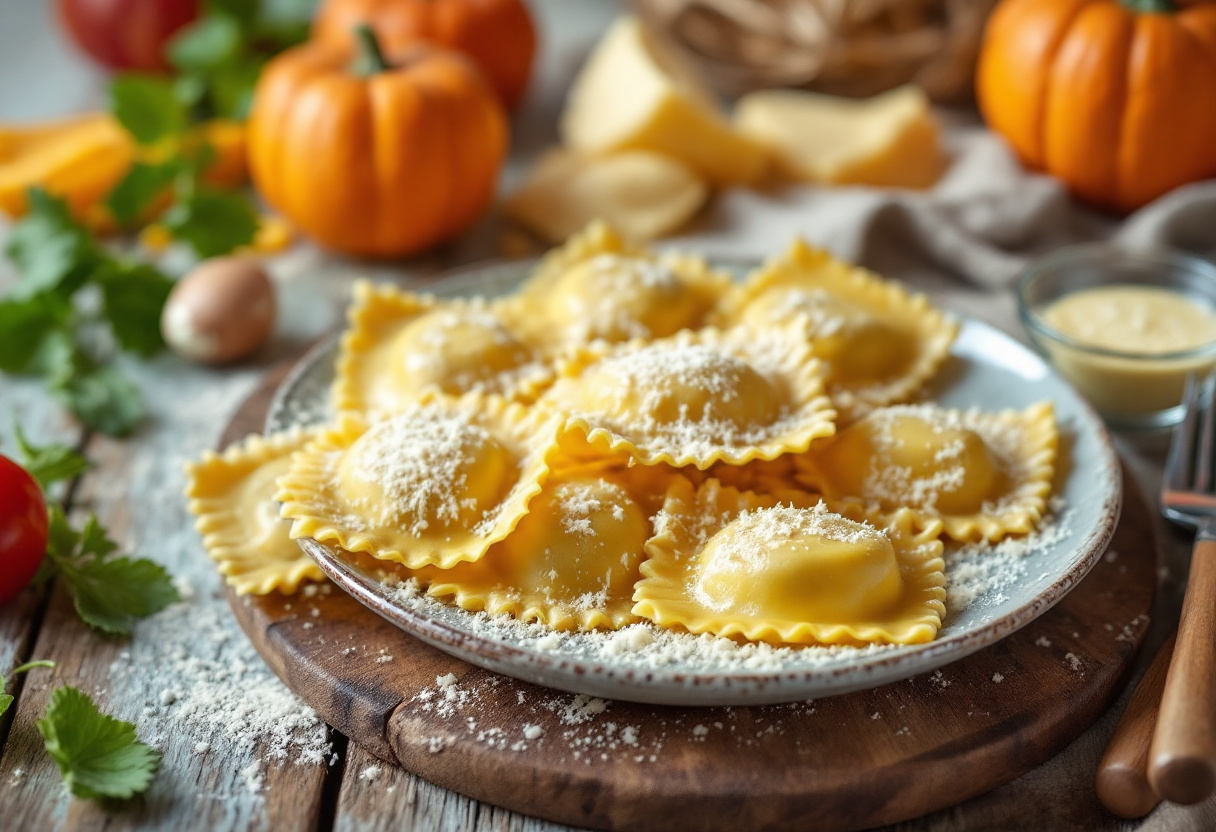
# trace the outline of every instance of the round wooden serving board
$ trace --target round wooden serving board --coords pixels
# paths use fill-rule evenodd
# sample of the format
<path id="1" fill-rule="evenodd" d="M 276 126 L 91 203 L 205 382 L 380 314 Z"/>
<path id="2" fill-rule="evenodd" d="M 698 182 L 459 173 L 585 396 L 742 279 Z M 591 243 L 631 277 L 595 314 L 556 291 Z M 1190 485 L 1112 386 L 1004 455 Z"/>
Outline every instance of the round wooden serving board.
<path id="1" fill-rule="evenodd" d="M 994 789 L 1051 758 L 1095 720 L 1116 696 L 1146 633 L 1156 580 L 1156 548 L 1149 506 L 1126 476 L 1123 515 L 1110 548 L 1087 578 L 1054 608 L 1005 640 L 943 669 L 881 688 L 794 705 L 723 708 L 671 708 L 595 700 L 530 685 L 472 666 L 417 641 L 333 587 L 294 596 L 229 597 L 236 617 L 264 659 L 287 684 L 333 726 L 376 755 L 445 788 L 519 812 L 577 826 L 624 830 L 863 829 L 920 816 Z M 271 373 L 229 424 L 220 446 L 260 430 L 280 373 Z"/>

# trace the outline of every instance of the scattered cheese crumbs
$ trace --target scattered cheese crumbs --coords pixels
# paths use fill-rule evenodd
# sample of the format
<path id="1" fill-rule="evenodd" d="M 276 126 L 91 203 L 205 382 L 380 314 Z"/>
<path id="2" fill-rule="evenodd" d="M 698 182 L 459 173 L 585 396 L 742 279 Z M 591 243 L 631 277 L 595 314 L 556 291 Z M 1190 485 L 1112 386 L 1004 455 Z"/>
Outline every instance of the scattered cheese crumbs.
<path id="1" fill-rule="evenodd" d="M 541 726 L 533 724 L 525 724 L 523 734 L 529 740 L 535 740 L 543 736 L 544 732 L 543 728 Z"/>
<path id="2" fill-rule="evenodd" d="M 366 767 L 359 773 L 358 778 L 361 781 L 373 781 L 378 778 L 382 771 L 381 765 L 375 764 L 371 764 Z"/>
<path id="3" fill-rule="evenodd" d="M 455 675 L 451 673 L 449 673 L 443 676 L 437 676 L 435 681 L 437 688 L 446 689 L 456 685 L 457 679 Z"/>
<path id="4" fill-rule="evenodd" d="M 264 786 L 264 769 L 256 760 L 241 770 L 240 775 L 246 787 L 251 794 L 257 794 L 261 792 Z"/>
<path id="5" fill-rule="evenodd" d="M 999 673 L 995 673 L 992 677 L 992 681 L 999 684 L 1004 681 L 1004 676 L 998 672 Z"/>
<path id="6" fill-rule="evenodd" d="M 873 720 L 877 720 L 881 719 L 881 715 L 879 712 L 872 713 L 870 717 Z"/>
<path id="7" fill-rule="evenodd" d="M 1052 643 L 1046 636 L 1041 636 L 1035 640 L 1035 646 L 1046 647 L 1051 647 Z"/>
<path id="8" fill-rule="evenodd" d="M 1064 659 L 1068 664 L 1071 670 L 1080 672 L 1082 669 L 1082 662 L 1078 656 L 1071 652 L 1065 654 Z"/>
<path id="9" fill-rule="evenodd" d="M 944 689 L 950 686 L 951 681 L 945 678 L 941 670 L 937 670 L 930 676 L 930 681 L 941 689 Z"/>
<path id="10" fill-rule="evenodd" d="M 693 736 L 703 738 L 709 733 L 709 729 L 704 724 L 698 724 L 692 729 Z"/>
<path id="11" fill-rule="evenodd" d="M 326 765 L 333 754 L 326 724 L 272 674 L 238 626 L 222 596 L 181 592 L 183 600 L 151 619 L 138 625 L 136 636 L 109 667 L 115 698 L 124 697 L 144 704 L 140 735 L 154 746 L 165 736 L 184 735 L 194 738 L 187 747 L 200 755 L 215 750 L 239 763 L 244 758 L 253 758 L 239 769 L 240 779 L 253 794 L 263 791 L 267 764 Z M 173 687 L 153 694 L 137 686 L 143 675 L 132 672 L 135 667 L 159 667 L 162 678 L 174 680 Z"/>
<path id="12" fill-rule="evenodd" d="M 376 663 L 381 664 L 392 662 L 395 658 L 391 655 L 379 655 L 375 660 Z"/>
<path id="13" fill-rule="evenodd" d="M 429 753 L 434 754 L 442 752 L 447 744 L 443 737 L 429 737 L 427 743 Z"/>
<path id="14" fill-rule="evenodd" d="M 618 656 L 628 653 L 635 653 L 654 642 L 654 637 L 650 628 L 643 624 L 628 625 L 607 638 L 602 653 L 607 656 Z"/>

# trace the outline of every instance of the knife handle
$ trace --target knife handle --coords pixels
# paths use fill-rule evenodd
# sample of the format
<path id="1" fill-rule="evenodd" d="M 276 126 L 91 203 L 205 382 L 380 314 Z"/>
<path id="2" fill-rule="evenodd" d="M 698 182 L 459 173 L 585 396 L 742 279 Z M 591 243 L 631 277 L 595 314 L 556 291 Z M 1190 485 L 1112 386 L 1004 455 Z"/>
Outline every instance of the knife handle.
<path id="1" fill-rule="evenodd" d="M 1147 770 L 1151 743 L 1176 637 L 1176 632 L 1162 645 L 1137 687 L 1114 732 L 1113 736 L 1099 765 L 1095 784 L 1098 797 L 1107 810 L 1119 817 L 1133 819 L 1144 817 L 1158 805 L 1161 799 L 1149 783 Z"/>
<path id="2" fill-rule="evenodd" d="M 1150 752 L 1149 780 L 1158 795 L 1171 802 L 1188 805 L 1205 800 L 1216 788 L 1216 672 L 1216 540 L 1197 540 L 1194 547 L 1175 648 L 1167 676 L 1161 706 Z"/>

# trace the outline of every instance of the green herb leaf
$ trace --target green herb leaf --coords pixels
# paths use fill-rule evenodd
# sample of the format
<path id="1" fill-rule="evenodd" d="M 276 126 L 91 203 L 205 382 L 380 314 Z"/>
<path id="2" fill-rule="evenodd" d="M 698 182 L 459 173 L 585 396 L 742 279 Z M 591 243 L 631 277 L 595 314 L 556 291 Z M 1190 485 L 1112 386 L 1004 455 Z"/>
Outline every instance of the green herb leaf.
<path id="1" fill-rule="evenodd" d="M 201 18 L 185 28 L 171 40 L 168 46 L 168 57 L 173 66 L 184 72 L 204 72 L 235 58 L 241 46 L 241 28 L 237 20 L 226 14 L 213 14 Z M 243 7 L 254 4 L 237 3 Z"/>
<path id="2" fill-rule="evenodd" d="M 258 217 L 252 205 L 244 196 L 203 187 L 199 187 L 173 206 L 163 217 L 163 222 L 174 238 L 189 244 L 200 258 L 207 258 L 229 253 L 237 247 L 251 243 L 258 228 Z"/>
<path id="3" fill-rule="evenodd" d="M 175 94 L 173 80 L 148 75 L 130 74 L 121 74 L 114 79 L 110 88 L 111 110 L 122 125 L 140 144 L 148 145 L 183 131 L 188 123 L 187 112 Z"/>
<path id="4" fill-rule="evenodd" d="M 238 59 L 215 69 L 209 75 L 210 92 L 212 105 L 217 115 L 234 120 L 243 120 L 247 118 L 251 107 L 255 87 L 265 61 L 264 57 L 256 56 Z"/>
<path id="5" fill-rule="evenodd" d="M 112 436 L 123 436 L 131 432 L 144 416 L 144 410 L 138 388 L 115 367 L 106 365 L 99 366 L 77 359 L 75 371 L 55 379 L 54 393 L 87 427 Z"/>
<path id="6" fill-rule="evenodd" d="M 44 491 L 54 483 L 72 479 L 82 474 L 92 466 L 91 462 L 72 448 L 61 444 L 52 444 L 44 446 L 34 446 L 29 443 L 19 425 L 14 425 L 14 434 L 22 459 L 22 466 L 37 482 Z"/>
<path id="7" fill-rule="evenodd" d="M 110 556 L 117 548 L 104 527 L 91 515 L 80 532 L 73 530 L 59 507 L 52 505 L 48 510 L 48 553 L 81 618 L 92 627 L 113 634 L 128 635 L 136 621 L 156 613 L 180 599 L 169 574 L 161 565 L 149 560 Z"/>
<path id="8" fill-rule="evenodd" d="M 92 627 L 117 635 L 129 635 L 136 622 L 161 610 L 180 599 L 169 574 L 162 566 L 150 560 L 120 557 L 103 560 L 95 559 L 86 562 L 80 567 L 61 571 L 74 598 L 75 608 L 82 619 Z"/>
<path id="9" fill-rule="evenodd" d="M 11 675 L 23 673 L 36 668 L 54 668 L 56 663 L 46 660 L 38 660 L 25 663 L 16 667 L 11 671 Z M 7 686 L 7 681 L 4 675 L 0 673 L 0 718 L 6 713 L 14 700 L 13 696 L 3 692 Z"/>
<path id="10" fill-rule="evenodd" d="M 106 201 L 106 205 L 119 223 L 123 225 L 129 225 L 146 216 L 152 208 L 156 199 L 165 193 L 181 169 L 181 165 L 175 160 L 157 164 L 135 163 L 126 175 L 110 193 Z"/>
<path id="11" fill-rule="evenodd" d="M 261 2 L 257 0 L 207 0 L 206 5 L 208 17 L 216 15 L 225 16 L 241 23 L 248 23 L 256 18 L 261 10 Z"/>
<path id="12" fill-rule="evenodd" d="M 62 305 L 55 303 L 53 298 L 45 293 L 24 299 L 10 299 L 0 300 L 0 371 L 8 373 L 30 373 L 39 371 L 39 354 L 45 339 L 64 323 L 62 319 Z"/>
<path id="13" fill-rule="evenodd" d="M 114 336 L 123 349 L 148 358 L 166 347 L 159 327 L 161 311 L 175 283 L 149 264 L 122 264 L 117 267 L 105 270 L 100 278 L 105 316 L 111 326 Z"/>
<path id="14" fill-rule="evenodd" d="M 66 202 L 38 188 L 31 188 L 28 193 L 29 213 L 12 228 L 6 247 L 6 252 L 19 273 L 18 281 L 8 299 L 26 299 L 45 291 L 56 290 L 66 295 L 75 291 L 83 282 L 98 256 L 95 246 L 87 231 L 76 223 Z"/>
<path id="15" fill-rule="evenodd" d="M 36 724 L 44 738 L 47 751 L 55 761 L 68 788 L 73 795 L 87 799 L 110 798 L 128 798 L 147 789 L 159 765 L 160 754 L 138 740 L 134 725 L 101 713 L 95 704 L 86 694 L 71 686 L 63 686 L 53 691 L 42 719 Z"/>

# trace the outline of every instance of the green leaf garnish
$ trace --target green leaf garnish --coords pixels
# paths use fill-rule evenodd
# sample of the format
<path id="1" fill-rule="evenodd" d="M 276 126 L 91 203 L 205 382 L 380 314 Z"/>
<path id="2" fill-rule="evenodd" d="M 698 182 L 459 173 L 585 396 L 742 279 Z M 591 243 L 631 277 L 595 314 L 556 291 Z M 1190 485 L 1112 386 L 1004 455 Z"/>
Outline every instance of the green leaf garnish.
<path id="1" fill-rule="evenodd" d="M 116 220 L 123 225 L 129 225 L 146 216 L 152 209 L 156 200 L 164 194 L 180 171 L 181 165 L 174 160 L 158 164 L 135 163 L 124 177 L 107 197 L 106 204 Z"/>
<path id="2" fill-rule="evenodd" d="M 168 57 L 173 66 L 184 72 L 206 72 L 235 58 L 241 47 L 242 32 L 239 22 L 228 14 L 205 16 L 186 27 L 169 42 Z M 248 6 L 253 4 L 243 3 L 237 5 Z"/>
<path id="3" fill-rule="evenodd" d="M 58 444 L 35 446 L 29 443 L 19 425 L 14 425 L 14 435 L 22 458 L 21 465 L 37 482 L 44 491 L 54 483 L 73 479 L 88 470 L 93 465 L 88 459 L 69 446 Z"/>
<path id="4" fill-rule="evenodd" d="M 37 726 L 44 739 L 47 751 L 55 761 L 65 784 L 74 796 L 86 799 L 128 798 L 147 789 L 159 765 L 160 754 L 137 739 L 135 725 L 101 713 L 90 697 L 74 687 L 62 686 L 53 691 L 42 719 L 37 721 Z"/>
<path id="5" fill-rule="evenodd" d="M 136 621 L 154 614 L 180 599 L 169 574 L 162 566 L 150 560 L 111 556 L 118 548 L 93 514 L 79 533 L 72 529 L 58 505 L 48 509 L 48 556 L 53 560 L 58 574 L 72 598 L 78 614 L 91 627 L 113 634 L 128 635 Z"/>
<path id="6" fill-rule="evenodd" d="M 116 339 L 123 349 L 145 357 L 152 356 L 164 349 L 165 345 L 160 328 L 161 311 L 175 283 L 151 266 L 140 264 L 122 264 L 103 272 L 100 281 L 103 299 L 103 310 Z"/>
<path id="7" fill-rule="evenodd" d="M 258 228 L 258 217 L 250 202 L 241 195 L 200 187 L 176 204 L 164 215 L 163 222 L 174 238 L 188 243 L 200 257 L 205 258 L 227 253 L 240 246 L 251 243 Z"/>
<path id="8" fill-rule="evenodd" d="M 169 79 L 153 76 L 128 73 L 117 76 L 112 82 L 110 88 L 111 110 L 122 125 L 140 144 L 150 145 L 183 131 L 189 122 L 186 110 L 176 96 L 173 82 Z"/>
<path id="9" fill-rule="evenodd" d="M 51 391 L 88 427 L 111 436 L 125 436 L 133 430 L 143 418 L 144 410 L 139 390 L 120 370 L 111 365 L 97 365 L 92 361 L 78 357 L 71 372 L 59 375 Z"/>
<path id="10" fill-rule="evenodd" d="M 27 299 L 41 292 L 58 291 L 66 295 L 76 290 L 83 282 L 98 256 L 94 242 L 87 232 L 75 222 L 65 201 L 39 188 L 31 188 L 28 192 L 29 213 L 12 228 L 5 250 L 19 272 L 19 279 L 9 299 Z"/>

